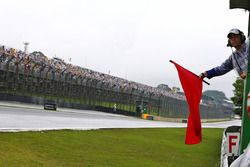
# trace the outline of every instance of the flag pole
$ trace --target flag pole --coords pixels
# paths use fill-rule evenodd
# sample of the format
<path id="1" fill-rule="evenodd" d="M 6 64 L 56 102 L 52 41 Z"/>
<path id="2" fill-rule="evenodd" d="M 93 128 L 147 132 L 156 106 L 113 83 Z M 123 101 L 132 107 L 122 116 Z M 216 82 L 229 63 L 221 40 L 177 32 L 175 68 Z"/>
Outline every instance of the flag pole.
<path id="1" fill-rule="evenodd" d="M 240 150 L 240 154 L 242 154 L 244 150 L 248 145 L 250 140 L 250 135 L 249 131 L 250 127 L 250 119 L 248 117 L 247 104 L 247 100 L 248 94 L 250 91 L 250 54 L 248 51 L 248 62 L 247 75 L 244 85 L 244 90 L 243 107 L 242 116 L 241 131 L 241 135 Z M 248 37 L 250 34 L 250 13 L 248 9 L 249 14 L 248 29 Z M 250 44 L 248 47 L 249 47 L 248 50 L 249 52 L 250 48 Z"/>

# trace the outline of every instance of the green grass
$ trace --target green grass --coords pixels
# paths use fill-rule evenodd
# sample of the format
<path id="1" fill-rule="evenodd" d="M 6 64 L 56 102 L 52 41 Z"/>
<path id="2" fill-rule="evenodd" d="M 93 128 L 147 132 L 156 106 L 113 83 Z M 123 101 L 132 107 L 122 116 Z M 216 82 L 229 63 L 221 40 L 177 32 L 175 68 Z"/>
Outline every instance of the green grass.
<path id="1" fill-rule="evenodd" d="M 203 129 L 203 140 L 200 144 L 194 145 L 184 145 L 185 135 L 185 128 L 148 128 L 146 129 L 110 129 L 83 131 L 73 131 L 69 130 L 53 131 L 31 132 L 22 132 L 14 133 L 0 132 L 0 167 L 34 167 L 38 166 L 45 167 L 219 167 L 220 155 L 220 146 L 223 129 Z"/>

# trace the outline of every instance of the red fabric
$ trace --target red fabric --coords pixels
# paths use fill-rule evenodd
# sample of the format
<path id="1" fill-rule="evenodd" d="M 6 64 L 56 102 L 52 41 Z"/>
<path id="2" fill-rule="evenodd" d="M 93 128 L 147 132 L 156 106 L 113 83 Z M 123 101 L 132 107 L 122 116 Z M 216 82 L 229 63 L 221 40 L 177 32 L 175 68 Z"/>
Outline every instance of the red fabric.
<path id="1" fill-rule="evenodd" d="M 188 144 L 196 144 L 200 142 L 202 138 L 201 131 L 201 126 L 200 117 L 199 106 L 202 94 L 202 81 L 198 76 L 186 69 L 176 63 L 172 61 L 169 61 L 174 64 L 177 69 L 181 84 L 185 94 L 188 104 L 190 113 L 189 114 L 186 132 L 186 139 L 185 143 Z"/>

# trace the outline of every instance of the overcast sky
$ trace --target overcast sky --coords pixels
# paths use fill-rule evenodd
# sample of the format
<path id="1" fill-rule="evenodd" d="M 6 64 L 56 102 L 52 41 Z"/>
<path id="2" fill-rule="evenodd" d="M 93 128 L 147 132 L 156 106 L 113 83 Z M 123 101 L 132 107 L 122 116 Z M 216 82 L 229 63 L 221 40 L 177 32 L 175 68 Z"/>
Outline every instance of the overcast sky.
<path id="1" fill-rule="evenodd" d="M 248 28 L 248 13 L 240 9 L 229 10 L 229 0 L 117 0 L 4 0 L 0 0 L 1 10 L 0 9 L 1 20 L 0 43 L 4 45 L 23 50 L 24 47 L 23 42 L 29 42 L 29 52 L 36 51 L 40 51 L 50 58 L 56 56 L 63 59 L 68 62 L 71 57 L 71 63 L 97 71 L 153 86 L 163 83 L 171 87 L 176 86 L 181 87 L 177 72 L 173 64 L 169 63 L 170 58 L 176 62 L 197 74 L 216 66 L 220 65 L 231 53 L 231 49 L 226 47 L 228 31 L 233 28 L 240 28 L 246 35 Z M 217 90 L 225 92 L 227 97 L 233 96 L 233 88 L 232 84 L 236 78 L 236 72 L 232 71 L 226 75 L 209 80 L 210 86 L 204 84 L 203 90 Z"/>

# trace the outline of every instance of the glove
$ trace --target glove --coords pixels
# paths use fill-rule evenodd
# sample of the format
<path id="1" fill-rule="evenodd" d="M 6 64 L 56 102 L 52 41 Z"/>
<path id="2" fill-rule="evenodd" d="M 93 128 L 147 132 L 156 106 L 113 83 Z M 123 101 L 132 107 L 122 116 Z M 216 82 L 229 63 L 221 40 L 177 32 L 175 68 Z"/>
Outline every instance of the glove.
<path id="1" fill-rule="evenodd" d="M 205 71 L 203 74 L 202 72 L 199 76 L 200 79 L 202 79 L 206 77 L 207 77 L 207 75 Z"/>

